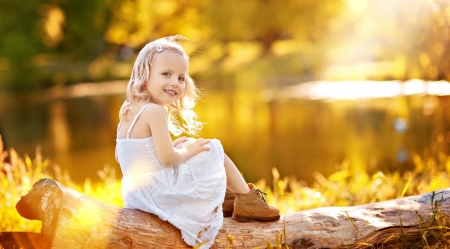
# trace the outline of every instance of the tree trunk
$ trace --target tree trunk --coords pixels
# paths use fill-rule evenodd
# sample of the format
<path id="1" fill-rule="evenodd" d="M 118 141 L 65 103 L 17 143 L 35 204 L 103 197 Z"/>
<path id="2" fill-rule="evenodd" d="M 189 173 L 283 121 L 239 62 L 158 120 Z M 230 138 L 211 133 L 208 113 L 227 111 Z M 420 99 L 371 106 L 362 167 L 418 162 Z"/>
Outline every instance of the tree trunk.
<path id="1" fill-rule="evenodd" d="M 267 239 L 275 246 L 277 237 L 284 231 L 286 242 L 290 248 L 333 248 L 352 245 L 351 248 L 365 248 L 364 243 L 381 244 L 387 240 L 394 241 L 402 235 L 402 239 L 412 239 L 420 237 L 419 216 L 426 222 L 430 219 L 430 215 L 436 200 L 442 200 L 439 204 L 442 213 L 450 215 L 449 199 L 450 189 L 444 189 L 437 194 L 433 193 L 352 207 L 326 207 L 302 211 L 291 214 L 283 215 L 279 221 L 269 222 L 238 222 L 230 218 L 226 218 L 212 248 L 223 248 L 229 245 L 231 234 L 234 238 L 233 248 L 246 249 L 267 245 Z M 92 249 L 101 248 L 190 248 L 182 239 L 179 230 L 167 222 L 161 220 L 155 215 L 136 210 L 112 206 L 67 188 L 53 179 L 41 179 L 33 187 L 27 195 L 23 196 L 15 207 L 23 218 L 42 221 L 42 228 L 38 248 L 88 248 Z"/>

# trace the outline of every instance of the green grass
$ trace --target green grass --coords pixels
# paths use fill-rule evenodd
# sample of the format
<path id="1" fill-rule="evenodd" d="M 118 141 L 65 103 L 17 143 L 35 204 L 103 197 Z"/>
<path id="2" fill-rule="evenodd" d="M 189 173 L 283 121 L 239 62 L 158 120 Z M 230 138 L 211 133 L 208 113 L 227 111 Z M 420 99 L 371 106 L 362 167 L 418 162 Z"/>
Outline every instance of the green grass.
<path id="1" fill-rule="evenodd" d="M 263 178 L 255 184 L 267 194 L 267 201 L 272 205 L 279 207 L 282 214 L 286 214 L 312 208 L 330 206 L 351 206 L 399 198 L 411 195 L 417 195 L 449 187 L 450 179 L 450 157 L 441 153 L 435 157 L 425 159 L 418 156 L 414 158 L 415 167 L 412 171 L 404 173 L 388 173 L 378 172 L 374 174 L 352 170 L 350 166 L 345 163 L 341 164 L 341 170 L 328 177 L 323 176 L 319 173 L 314 173 L 315 182 L 309 185 L 302 181 L 287 177 L 281 178 L 276 168 L 272 169 L 273 177 L 273 186 L 268 186 Z M 121 184 L 114 169 L 106 166 L 98 172 L 101 182 L 93 184 L 88 178 L 83 184 L 76 184 L 67 172 L 63 171 L 59 165 L 51 163 L 42 157 L 38 147 L 35 158 L 31 158 L 27 155 L 20 156 L 12 149 L 5 151 L 0 137 L 0 202 L 2 207 L 0 211 L 0 231 L 23 231 L 40 232 L 41 222 L 26 220 L 17 213 L 15 206 L 21 196 L 26 194 L 39 179 L 47 177 L 55 179 L 66 186 L 82 193 L 116 206 L 123 206 L 120 191 Z M 411 241 L 403 240 L 401 234 L 389 237 L 387 242 L 380 245 L 365 245 L 370 248 L 450 248 L 448 240 L 450 236 L 449 221 L 447 216 L 440 211 L 444 200 L 436 200 L 432 199 L 433 211 L 427 222 L 423 222 L 424 217 L 418 216 L 422 235 L 417 240 Z M 278 234 L 276 240 L 276 245 L 271 245 L 269 241 L 260 248 L 272 246 L 276 248 L 281 248 L 284 234 Z M 231 244 L 234 236 L 229 235 Z"/>

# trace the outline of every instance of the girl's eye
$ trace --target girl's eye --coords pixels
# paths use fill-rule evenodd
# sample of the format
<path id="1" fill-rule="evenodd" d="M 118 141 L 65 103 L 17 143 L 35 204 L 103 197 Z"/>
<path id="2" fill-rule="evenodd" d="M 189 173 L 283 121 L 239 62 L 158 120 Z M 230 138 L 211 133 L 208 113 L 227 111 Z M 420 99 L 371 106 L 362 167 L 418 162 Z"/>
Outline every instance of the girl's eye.
<path id="1" fill-rule="evenodd" d="M 161 74 L 165 76 L 169 76 L 171 75 L 167 72 L 165 73 Z"/>
<path id="2" fill-rule="evenodd" d="M 181 81 L 184 82 L 185 80 L 185 78 L 184 77 L 180 77 L 178 78 L 180 82 Z"/>

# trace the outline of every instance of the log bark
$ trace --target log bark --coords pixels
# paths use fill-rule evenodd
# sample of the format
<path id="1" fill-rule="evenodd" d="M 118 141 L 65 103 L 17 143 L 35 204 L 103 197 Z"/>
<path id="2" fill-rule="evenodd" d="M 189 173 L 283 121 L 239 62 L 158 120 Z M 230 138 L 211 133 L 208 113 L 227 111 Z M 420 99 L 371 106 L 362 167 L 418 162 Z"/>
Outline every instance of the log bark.
<path id="1" fill-rule="evenodd" d="M 286 242 L 290 248 L 335 248 L 345 246 L 353 248 L 366 248 L 361 242 L 376 244 L 381 244 L 393 234 L 398 237 L 402 234 L 404 239 L 420 238 L 419 215 L 425 223 L 433 210 L 432 199 L 440 201 L 440 212 L 450 216 L 450 188 L 426 194 L 387 201 L 351 207 L 326 207 L 302 211 L 291 214 L 283 215 L 279 221 L 271 222 L 238 222 L 226 217 L 212 248 L 223 248 L 229 245 L 229 234 L 235 238 L 232 248 L 243 249 L 265 246 L 267 240 L 276 246 L 276 236 L 285 231 Z M 37 248 L 115 248 L 119 249 L 124 248 L 190 248 L 182 239 L 179 231 L 169 223 L 161 220 L 155 215 L 136 210 L 113 206 L 67 188 L 53 179 L 41 179 L 33 187 L 16 205 L 17 212 L 25 218 L 42 221 L 42 230 Z"/>

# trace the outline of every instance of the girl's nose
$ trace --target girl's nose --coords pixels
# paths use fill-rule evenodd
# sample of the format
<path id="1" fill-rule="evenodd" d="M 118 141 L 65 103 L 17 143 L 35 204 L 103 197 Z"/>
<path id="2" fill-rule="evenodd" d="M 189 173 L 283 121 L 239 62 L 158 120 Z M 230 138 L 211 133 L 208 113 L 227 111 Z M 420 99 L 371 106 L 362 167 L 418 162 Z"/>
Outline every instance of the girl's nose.
<path id="1" fill-rule="evenodd" d="M 171 79 L 171 85 L 177 87 L 178 87 L 179 82 L 178 79 L 179 78 L 173 77 L 175 78 Z"/>

